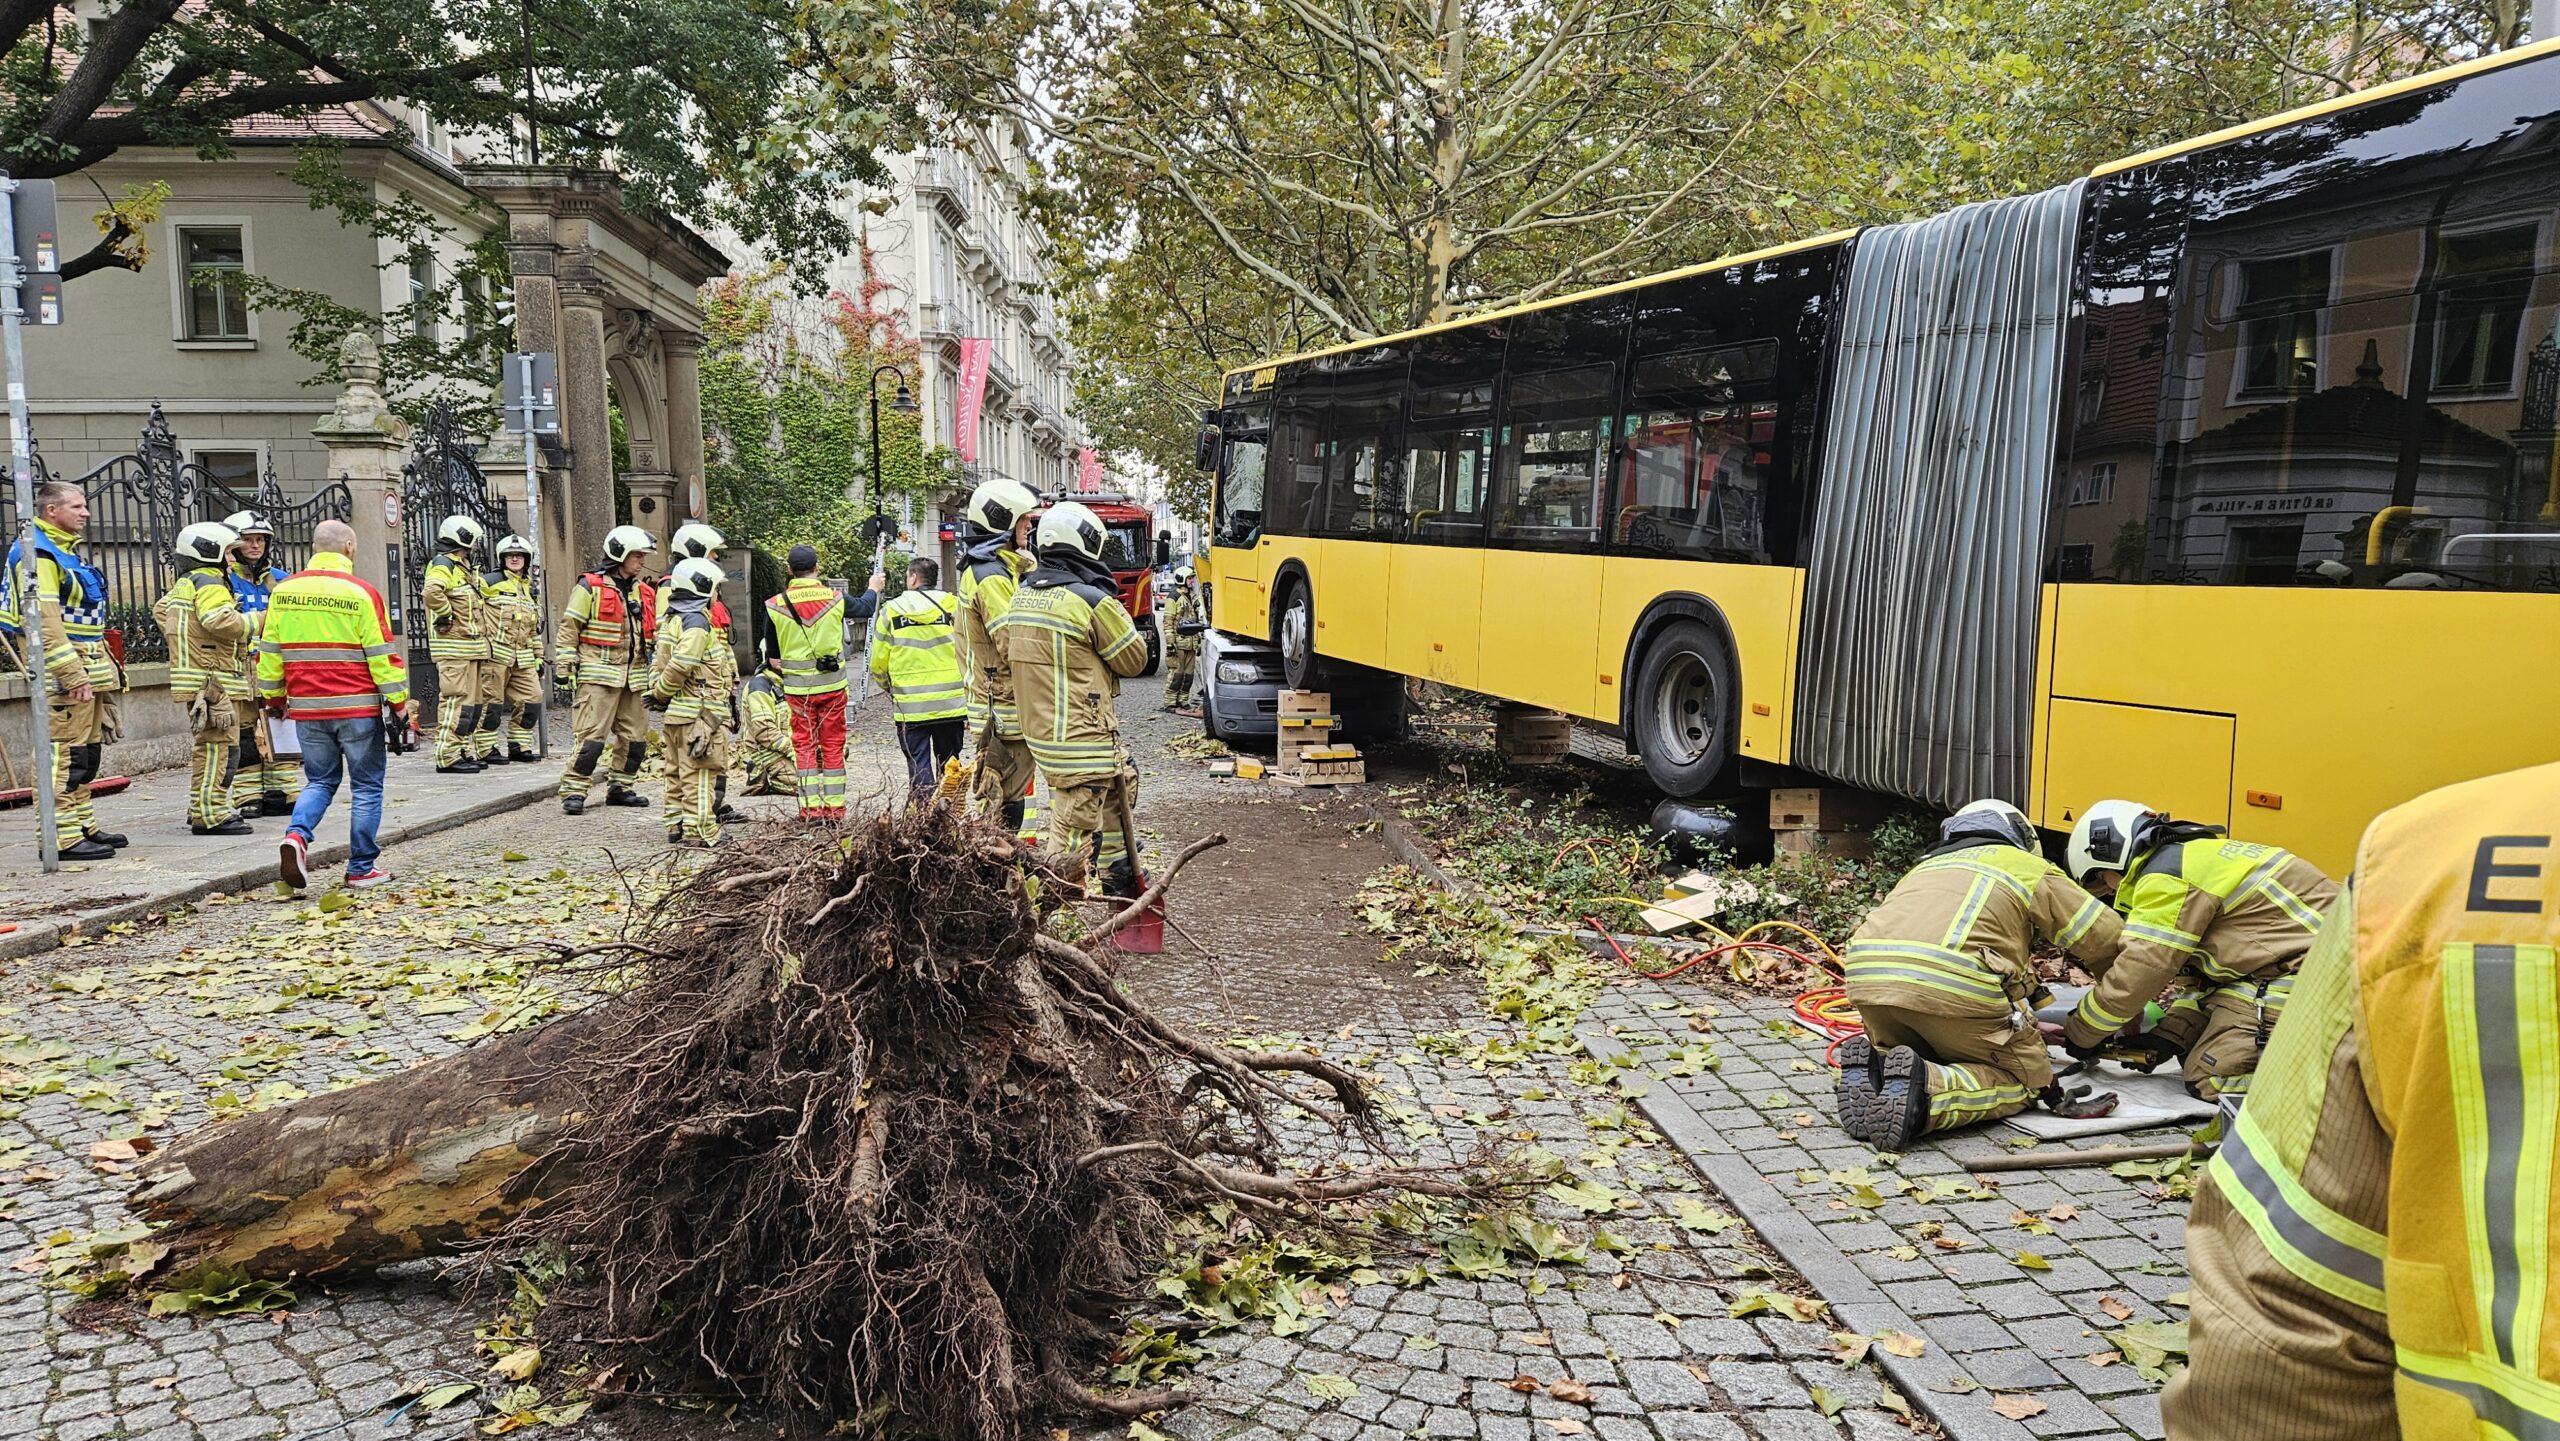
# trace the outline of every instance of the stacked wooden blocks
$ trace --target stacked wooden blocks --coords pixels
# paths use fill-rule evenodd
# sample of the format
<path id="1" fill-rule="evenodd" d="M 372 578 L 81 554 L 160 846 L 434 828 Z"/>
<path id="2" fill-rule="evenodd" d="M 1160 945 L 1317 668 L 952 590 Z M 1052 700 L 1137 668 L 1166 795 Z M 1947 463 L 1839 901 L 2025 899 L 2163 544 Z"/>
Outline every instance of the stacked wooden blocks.
<path id="1" fill-rule="evenodd" d="M 1522 765 L 1539 765 L 1559 763 L 1570 751 L 1571 718 L 1558 712 L 1504 705 L 1496 709 L 1495 737 L 1498 752 L 1510 763 Z"/>
<path id="2" fill-rule="evenodd" d="M 1298 786 L 1335 786 L 1365 782 L 1365 765 L 1356 747 L 1335 741 L 1332 733 L 1339 723 L 1329 693 L 1292 690 L 1280 691 L 1277 706 L 1277 750 L 1271 779 Z"/>
<path id="3" fill-rule="evenodd" d="M 1887 797 L 1841 787 L 1780 787 L 1770 791 L 1770 822 L 1777 850 L 1788 853 L 1865 859 L 1873 852 L 1868 832 L 1891 812 Z"/>

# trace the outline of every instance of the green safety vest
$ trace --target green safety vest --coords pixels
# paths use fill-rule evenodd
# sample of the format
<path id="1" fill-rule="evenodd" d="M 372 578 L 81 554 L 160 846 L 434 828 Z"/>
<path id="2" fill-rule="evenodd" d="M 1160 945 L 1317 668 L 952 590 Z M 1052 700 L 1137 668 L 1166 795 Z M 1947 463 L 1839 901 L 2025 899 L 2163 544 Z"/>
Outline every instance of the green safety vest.
<path id="1" fill-rule="evenodd" d="M 870 668 L 883 679 L 892 702 L 892 718 L 903 724 L 963 718 L 967 713 L 967 688 L 958 654 L 956 622 L 959 602 L 955 596 L 941 590 L 907 591 L 882 606 Z"/>
<path id="2" fill-rule="evenodd" d="M 794 696 L 839 693 L 847 689 L 844 671 L 844 598 L 830 587 L 813 578 L 803 577 L 789 581 L 784 591 L 768 598 L 764 605 L 775 636 L 777 664 L 785 694 Z"/>

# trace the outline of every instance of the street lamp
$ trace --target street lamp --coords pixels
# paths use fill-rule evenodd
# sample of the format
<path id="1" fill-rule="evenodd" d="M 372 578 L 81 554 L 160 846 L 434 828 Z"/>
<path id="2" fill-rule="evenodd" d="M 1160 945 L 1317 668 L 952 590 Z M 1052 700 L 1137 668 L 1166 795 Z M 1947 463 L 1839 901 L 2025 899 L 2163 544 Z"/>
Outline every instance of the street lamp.
<path id="1" fill-rule="evenodd" d="M 898 378 L 897 390 L 890 404 L 891 412 L 901 415 L 917 414 L 919 407 L 898 366 L 894 364 L 883 364 L 874 367 L 869 377 L 870 459 L 870 481 L 874 502 L 875 547 L 885 538 L 885 528 L 879 525 L 884 497 L 879 428 L 880 420 L 877 381 L 884 372 Z"/>

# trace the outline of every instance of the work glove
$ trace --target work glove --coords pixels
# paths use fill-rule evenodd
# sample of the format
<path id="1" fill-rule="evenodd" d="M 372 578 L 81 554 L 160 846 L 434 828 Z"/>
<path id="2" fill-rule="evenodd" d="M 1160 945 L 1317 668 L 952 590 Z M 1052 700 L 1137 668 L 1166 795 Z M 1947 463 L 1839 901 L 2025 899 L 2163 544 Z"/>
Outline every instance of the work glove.
<path id="1" fill-rule="evenodd" d="M 698 760 L 706 758 L 711 752 L 713 747 L 712 734 L 709 727 L 697 725 L 687 742 L 686 750 L 689 757 Z"/>
<path id="2" fill-rule="evenodd" d="M 655 712 L 664 712 L 668 707 L 672 698 L 652 692 L 644 696 L 644 707 L 648 710 Z"/>
<path id="3" fill-rule="evenodd" d="M 200 694 L 188 702 L 186 709 L 191 731 L 197 735 L 212 729 L 213 716 L 212 705 L 205 696 Z"/>

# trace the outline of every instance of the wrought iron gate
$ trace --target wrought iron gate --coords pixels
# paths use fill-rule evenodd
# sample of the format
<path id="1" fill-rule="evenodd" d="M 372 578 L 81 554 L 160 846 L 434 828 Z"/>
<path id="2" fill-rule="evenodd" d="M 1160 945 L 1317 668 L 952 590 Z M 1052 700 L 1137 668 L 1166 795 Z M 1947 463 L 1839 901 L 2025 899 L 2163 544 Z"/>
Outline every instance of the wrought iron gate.
<path id="1" fill-rule="evenodd" d="M 485 572 L 495 560 L 488 547 L 513 529 L 507 500 L 492 493 L 477 458 L 479 443 L 467 438 L 451 404 L 439 401 L 415 434 L 412 458 L 403 465 L 401 516 L 403 534 L 397 583 L 400 612 L 394 617 L 406 635 L 409 680 L 417 715 L 432 717 L 437 711 L 438 687 L 423 610 L 424 571 L 436 552 L 435 534 L 442 521 L 455 514 L 467 515 L 481 523 L 489 542 L 473 563 Z"/>

